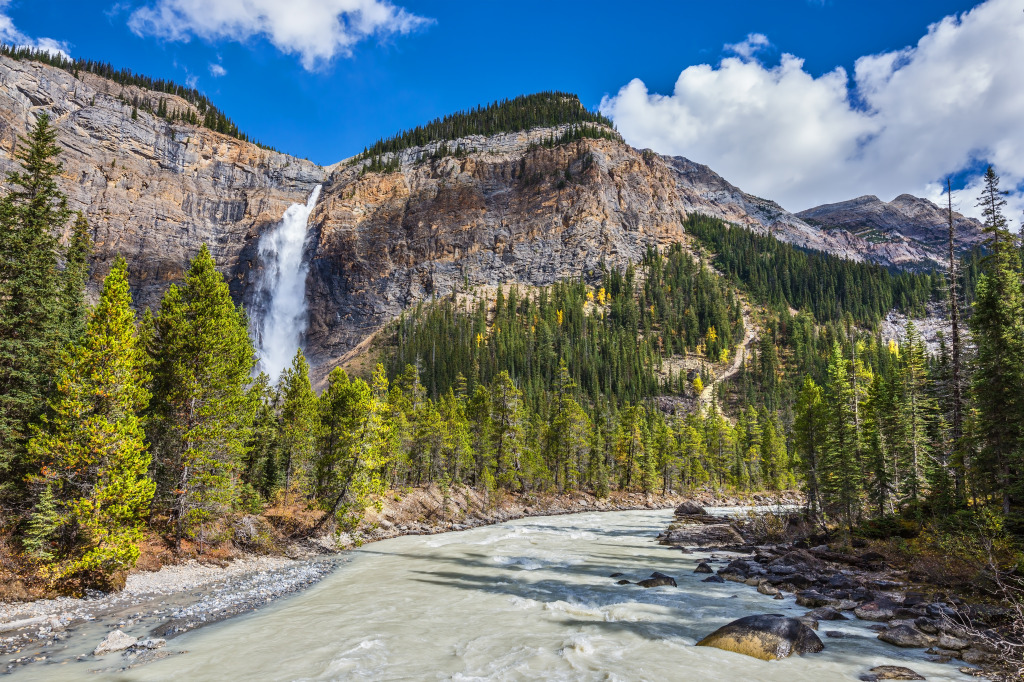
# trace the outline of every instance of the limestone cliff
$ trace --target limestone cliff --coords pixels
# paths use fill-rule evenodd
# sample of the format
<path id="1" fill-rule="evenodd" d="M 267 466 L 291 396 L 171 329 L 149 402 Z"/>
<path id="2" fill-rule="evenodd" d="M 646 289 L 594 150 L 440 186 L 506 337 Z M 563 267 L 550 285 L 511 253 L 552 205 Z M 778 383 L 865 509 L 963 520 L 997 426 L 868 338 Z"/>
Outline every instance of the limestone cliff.
<path id="1" fill-rule="evenodd" d="M 465 138 L 457 144 L 474 151 L 463 157 L 431 158 L 434 146 L 404 151 L 401 171 L 386 174 L 362 173 L 359 165 L 337 168 L 328 179 L 310 224 L 315 236 L 311 251 L 309 345 L 320 364 L 345 353 L 370 331 L 417 300 L 447 294 L 464 285 L 512 282 L 541 285 L 594 272 L 603 260 L 614 267 L 639 260 L 647 246 L 680 238 L 686 211 L 673 174 L 658 155 L 641 152 L 615 141 L 586 139 L 551 148 L 533 144 L 552 135 L 548 129 L 486 138 Z"/>
<path id="2" fill-rule="evenodd" d="M 169 122 L 128 104 L 137 98 L 154 104 L 163 98 L 169 110 L 192 106 L 180 98 L 120 85 L 86 73 L 79 77 L 44 64 L 0 58 L 0 173 L 13 169 L 12 149 L 42 111 L 52 115 L 64 153 L 63 187 L 73 208 L 85 212 L 96 241 L 94 288 L 119 252 L 128 258 L 137 302 L 154 306 L 170 281 L 176 281 L 202 242 L 209 245 L 237 300 L 259 308 L 253 284 L 260 267 L 256 249 L 259 235 L 277 223 L 290 203 L 304 202 L 316 183 L 325 187 L 310 220 L 308 296 L 310 319 L 305 346 L 319 377 L 381 325 L 413 303 L 472 285 L 508 282 L 542 285 L 567 277 L 592 277 L 602 262 L 614 267 L 637 261 L 648 247 L 681 239 L 684 218 L 693 211 L 716 216 L 797 245 L 888 265 L 919 262 L 931 258 L 930 241 L 868 240 L 859 226 L 838 224 L 824 230 L 766 200 L 746 194 L 703 165 L 634 148 L 614 139 L 583 139 L 555 146 L 543 144 L 565 130 L 544 129 L 457 140 L 446 146 L 462 152 L 438 154 L 438 143 L 401 151 L 399 170 L 387 173 L 367 172 L 366 163 L 339 163 L 329 169 L 195 126 Z"/>
<path id="3" fill-rule="evenodd" d="M 233 294 L 240 300 L 246 293 L 259 233 L 278 222 L 289 204 L 304 200 L 326 173 L 318 165 L 191 125 L 173 124 L 140 110 L 134 118 L 130 102 L 134 97 L 165 98 L 171 108 L 184 109 L 192 106 L 180 98 L 119 85 L 87 73 L 76 79 L 68 72 L 39 63 L 0 58 L 0 173 L 4 174 L 16 166 L 12 154 L 18 136 L 25 134 L 39 113 L 47 112 L 57 127 L 64 166 L 62 189 L 67 193 L 71 208 L 86 213 L 95 238 L 94 285 L 104 276 L 117 253 L 129 259 L 135 299 L 142 305 L 156 305 L 168 283 L 180 279 L 184 266 L 205 242 L 231 282 Z"/>

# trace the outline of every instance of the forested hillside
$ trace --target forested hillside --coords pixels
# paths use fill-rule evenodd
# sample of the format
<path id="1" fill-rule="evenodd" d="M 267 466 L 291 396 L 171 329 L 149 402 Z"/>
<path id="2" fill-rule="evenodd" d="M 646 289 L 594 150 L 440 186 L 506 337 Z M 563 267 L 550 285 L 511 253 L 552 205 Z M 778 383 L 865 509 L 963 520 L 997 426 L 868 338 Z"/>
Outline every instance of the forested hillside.
<path id="1" fill-rule="evenodd" d="M 317 396 L 301 350 L 276 386 L 258 374 L 247 320 L 206 247 L 193 258 L 181 284 L 169 287 L 155 311 L 133 312 L 126 261 L 119 260 L 107 275 L 98 304 L 89 309 L 83 296 L 91 241 L 85 218 L 70 215 L 59 187 L 60 153 L 49 119 L 43 115 L 17 154 L 22 170 L 11 175 L 0 210 L 0 418 L 4 548 L 18 552 L 26 570 L 63 589 L 116 585 L 136 560 L 144 533 L 202 550 L 230 539 L 232 519 L 243 513 L 302 511 L 308 533 L 356 528 L 364 509 L 388 489 L 431 483 L 446 489 L 458 483 L 519 494 L 699 489 L 750 491 L 804 487 L 812 516 L 827 527 L 854 529 L 877 517 L 921 524 L 997 513 L 1002 533 L 1013 529 L 1024 482 L 1019 454 L 1024 450 L 1024 313 L 1019 242 L 1006 228 L 997 178 L 990 172 L 983 200 L 990 242 L 985 260 L 972 256 L 949 283 L 944 275 L 899 273 L 798 249 L 697 214 L 684 219 L 687 242 L 648 250 L 633 267 L 608 266 L 546 286 L 468 287 L 411 308 L 380 335 L 380 364 L 367 376 L 350 376 L 336 367 Z M 876 323 L 892 308 L 911 314 L 950 300 L 969 320 L 973 347 L 958 336 L 944 341 L 939 357 L 929 357 L 912 323 L 900 343 L 883 344 Z M 749 307 L 760 338 L 739 372 L 704 409 L 693 409 L 716 368 L 735 357 Z M 499 118 L 497 126 L 527 125 L 531 119 Z"/>

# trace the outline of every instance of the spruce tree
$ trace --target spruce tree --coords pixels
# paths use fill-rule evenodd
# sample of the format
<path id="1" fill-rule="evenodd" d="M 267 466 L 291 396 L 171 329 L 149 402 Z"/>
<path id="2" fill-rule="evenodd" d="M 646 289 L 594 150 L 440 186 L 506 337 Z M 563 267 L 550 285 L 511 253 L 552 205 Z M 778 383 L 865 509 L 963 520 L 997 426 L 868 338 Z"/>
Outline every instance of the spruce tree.
<path id="1" fill-rule="evenodd" d="M 840 344 L 835 341 L 829 361 L 825 394 L 827 407 L 825 440 L 822 455 L 822 469 L 821 486 L 823 503 L 851 528 L 860 509 L 861 479 L 862 472 L 861 463 L 856 458 L 858 437 L 853 406 L 855 397 L 851 378 L 850 361 L 845 358 Z"/>
<path id="2" fill-rule="evenodd" d="M 233 472 L 250 448 L 255 406 L 247 389 L 256 362 L 244 312 L 233 304 L 224 278 L 218 272 L 205 244 L 190 264 L 183 286 L 172 285 L 164 296 L 156 321 L 153 396 L 148 431 L 156 462 L 159 501 L 169 512 L 177 542 L 187 537 L 206 543 L 208 525 L 229 509 L 236 497 Z"/>
<path id="3" fill-rule="evenodd" d="M 87 308 L 85 296 L 85 290 L 89 277 L 89 259 L 92 249 L 92 240 L 89 234 L 89 225 L 82 213 L 78 212 L 75 220 L 65 258 L 65 267 L 61 277 L 61 290 L 64 333 L 67 339 L 72 342 L 76 341 L 84 331 L 87 318 Z"/>
<path id="4" fill-rule="evenodd" d="M 978 470 L 995 474 L 983 483 L 988 493 L 998 496 L 1004 513 L 1009 513 L 1013 497 L 1020 494 L 1020 479 L 1024 430 L 1024 292 L 1021 281 L 1021 261 L 1002 212 L 1005 202 L 998 178 L 990 166 L 985 177 L 985 186 L 978 203 L 982 208 L 990 253 L 985 264 L 985 272 L 979 280 L 970 324 L 977 349 L 972 387 L 973 398 L 978 411 L 976 427 L 980 443 Z"/>
<path id="5" fill-rule="evenodd" d="M 50 564 L 50 577 L 82 576 L 86 583 L 103 585 L 112 574 L 131 568 L 139 555 L 142 522 L 148 512 L 155 486 L 147 477 L 151 459 L 145 444 L 140 415 L 149 402 L 144 349 L 140 346 L 124 260 L 119 258 L 106 278 L 100 300 L 90 317 L 81 341 L 65 353 L 57 376 L 55 397 L 50 402 L 50 411 L 28 446 L 39 473 L 33 481 L 45 489 L 37 509 L 32 530 L 38 554 Z"/>
<path id="6" fill-rule="evenodd" d="M 309 375 L 309 366 L 301 349 L 298 349 L 289 368 L 284 371 L 279 381 L 279 392 L 281 396 L 280 415 L 280 430 L 277 440 L 280 449 L 281 465 L 284 475 L 285 504 L 293 487 L 302 492 L 307 489 L 309 469 L 315 448 L 320 424 L 317 409 L 317 397 L 313 391 Z"/>
<path id="7" fill-rule="evenodd" d="M 9 193 L 0 200 L 0 498 L 8 504 L 24 502 L 24 490 L 19 484 L 30 468 L 26 453 L 30 422 L 42 412 L 51 389 L 59 354 L 67 339 L 62 315 L 59 263 L 61 255 L 57 235 L 65 228 L 69 215 L 65 197 L 56 186 L 62 167 L 57 158 L 61 150 L 56 141 L 56 130 L 50 126 L 48 114 L 38 118 L 27 139 L 19 138 L 20 145 L 15 155 L 22 169 L 7 175 Z"/>
<path id="8" fill-rule="evenodd" d="M 825 438 L 826 420 L 827 418 L 823 392 L 810 376 L 806 376 L 795 406 L 795 419 L 793 429 L 796 449 L 802 468 L 806 489 L 809 512 L 812 518 L 816 517 L 821 508 L 820 493 L 821 459 Z"/>

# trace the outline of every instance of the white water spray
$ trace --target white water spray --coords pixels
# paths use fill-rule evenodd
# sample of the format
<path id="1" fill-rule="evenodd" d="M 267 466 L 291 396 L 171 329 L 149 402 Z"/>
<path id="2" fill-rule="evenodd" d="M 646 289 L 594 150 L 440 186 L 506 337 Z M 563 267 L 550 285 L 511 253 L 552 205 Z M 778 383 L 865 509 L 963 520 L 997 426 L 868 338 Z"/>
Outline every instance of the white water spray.
<path id="1" fill-rule="evenodd" d="M 263 273 L 259 282 L 258 295 L 262 310 L 259 332 L 258 353 L 262 369 L 275 381 L 292 360 L 307 325 L 307 306 L 305 294 L 308 266 L 304 260 L 304 254 L 308 219 L 320 194 L 321 186 L 317 185 L 305 204 L 292 204 L 286 211 L 280 223 L 260 238 L 258 249 L 263 265 Z"/>

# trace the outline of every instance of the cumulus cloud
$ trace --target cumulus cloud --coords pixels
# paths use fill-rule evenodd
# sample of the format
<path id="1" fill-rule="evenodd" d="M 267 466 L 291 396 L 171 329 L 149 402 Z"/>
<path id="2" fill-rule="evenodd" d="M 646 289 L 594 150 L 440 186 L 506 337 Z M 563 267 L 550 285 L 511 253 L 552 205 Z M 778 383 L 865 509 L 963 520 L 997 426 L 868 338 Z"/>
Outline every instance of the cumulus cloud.
<path id="1" fill-rule="evenodd" d="M 903 191 L 936 198 L 942 178 L 990 162 L 1002 176 L 1004 187 L 1013 191 L 1012 205 L 1016 222 L 1024 205 L 1024 127 L 1020 124 L 1024 103 L 1024 40 L 1024 15 L 1018 0 L 988 0 L 968 12 L 933 23 L 915 46 L 858 59 L 852 76 L 841 67 L 818 77 L 806 72 L 802 59 L 784 53 L 778 65 L 768 66 L 728 46 L 738 56 L 723 59 L 718 66 L 696 65 L 682 71 L 670 96 L 649 92 L 644 83 L 636 79 L 602 101 L 601 110 L 612 118 L 630 143 L 706 163 L 744 189 L 776 200 L 792 211 L 872 193 L 888 200 Z M 963 211 L 974 214 L 974 195 L 961 199 Z M 757 46 L 750 38 L 738 45 Z"/>
<path id="2" fill-rule="evenodd" d="M 50 38 L 32 39 L 17 29 L 7 12 L 11 0 L 0 0 L 0 41 L 20 47 L 27 47 L 55 54 L 59 54 L 70 59 L 67 43 Z"/>
<path id="3" fill-rule="evenodd" d="M 212 76 L 216 78 L 224 76 L 227 74 L 227 70 L 219 63 L 209 63 L 209 71 Z"/>
<path id="4" fill-rule="evenodd" d="M 174 41 L 187 41 L 193 36 L 209 40 L 222 39 L 244 41 L 257 36 L 263 37 L 282 52 L 298 55 L 304 67 L 311 70 L 338 55 L 349 56 L 357 43 L 368 38 L 407 34 L 431 22 L 385 0 L 214 0 L 156 0 L 155 4 L 144 6 L 134 11 L 129 18 L 129 26 L 138 36 L 151 35 Z"/>

